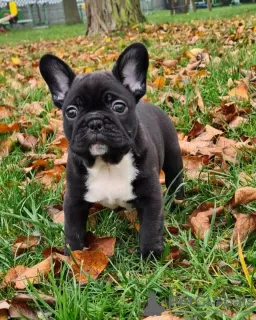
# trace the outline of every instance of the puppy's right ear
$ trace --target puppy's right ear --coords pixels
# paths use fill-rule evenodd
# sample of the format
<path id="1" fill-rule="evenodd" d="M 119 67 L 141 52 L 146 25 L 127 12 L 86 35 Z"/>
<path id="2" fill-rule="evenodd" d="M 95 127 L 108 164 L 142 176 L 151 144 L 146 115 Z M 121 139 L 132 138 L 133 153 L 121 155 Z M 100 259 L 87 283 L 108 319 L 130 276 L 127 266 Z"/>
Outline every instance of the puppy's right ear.
<path id="1" fill-rule="evenodd" d="M 46 54 L 40 59 L 39 68 L 42 75 L 50 90 L 54 104 L 59 108 L 62 108 L 63 102 L 68 91 L 75 77 L 74 73 L 68 65 L 56 56 L 50 54 Z"/>

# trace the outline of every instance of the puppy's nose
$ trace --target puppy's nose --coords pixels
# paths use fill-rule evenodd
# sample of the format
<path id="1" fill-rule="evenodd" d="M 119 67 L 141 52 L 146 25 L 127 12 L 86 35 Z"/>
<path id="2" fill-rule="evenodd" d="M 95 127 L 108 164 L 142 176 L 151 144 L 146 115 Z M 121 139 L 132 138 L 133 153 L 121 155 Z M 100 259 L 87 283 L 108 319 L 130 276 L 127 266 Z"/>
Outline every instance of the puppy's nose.
<path id="1" fill-rule="evenodd" d="M 89 121 L 87 125 L 88 125 L 89 129 L 93 131 L 101 131 L 103 128 L 103 121 L 99 119 L 93 119 Z"/>

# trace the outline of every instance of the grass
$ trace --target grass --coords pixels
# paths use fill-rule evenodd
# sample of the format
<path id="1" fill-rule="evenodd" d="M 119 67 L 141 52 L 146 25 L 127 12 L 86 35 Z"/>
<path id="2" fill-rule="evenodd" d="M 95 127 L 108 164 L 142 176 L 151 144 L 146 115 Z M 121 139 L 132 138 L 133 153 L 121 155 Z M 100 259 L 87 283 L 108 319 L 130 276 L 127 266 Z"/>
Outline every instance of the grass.
<path id="1" fill-rule="evenodd" d="M 186 23 L 192 16 L 196 19 L 201 17 L 200 11 L 195 14 L 171 17 L 167 11 L 154 13 L 147 18 L 152 22 L 162 22 L 181 19 L 185 23 L 179 24 L 181 31 L 174 31 L 171 26 L 165 35 L 160 29 L 149 34 L 142 25 L 128 33 L 124 32 L 110 35 L 109 39 L 102 37 L 88 40 L 80 36 L 84 34 L 84 26 L 56 26 L 43 30 L 19 30 L 9 32 L 7 36 L 0 35 L 0 42 L 5 45 L 0 51 L 0 60 L 2 64 L 0 72 L 0 103 L 14 106 L 21 115 L 24 104 L 39 100 L 46 111 L 40 120 L 31 114 L 28 119 L 31 123 L 30 127 L 23 130 L 40 138 L 41 129 L 46 125 L 53 107 L 49 93 L 41 81 L 37 68 L 38 59 L 49 50 L 68 61 L 77 72 L 83 72 L 86 68 L 99 69 L 108 69 L 113 64 L 115 53 L 120 51 L 131 42 L 142 41 L 147 45 L 150 54 L 149 87 L 146 97 L 172 115 L 178 117 L 177 130 L 188 133 L 195 119 L 200 118 L 203 124 L 211 123 L 209 112 L 221 103 L 220 96 L 227 95 L 229 89 L 227 84 L 229 79 L 237 80 L 241 78 L 240 69 L 246 69 L 256 64 L 256 47 L 249 39 L 254 38 L 250 30 L 256 23 L 253 5 L 239 7 L 215 8 L 211 14 L 204 10 L 206 20 L 212 17 L 231 17 L 241 13 L 238 21 L 243 21 L 246 31 L 232 45 L 227 45 L 224 40 L 236 34 L 236 18 L 232 21 L 197 22 Z M 54 278 L 52 273 L 37 286 L 28 287 L 25 291 L 35 296 L 38 291 L 55 296 L 57 300 L 54 310 L 46 306 L 39 299 L 38 308 L 43 310 L 44 318 L 59 320 L 81 319 L 100 320 L 121 319 L 128 320 L 141 319 L 150 291 L 155 292 L 159 303 L 172 312 L 187 319 L 230 319 L 224 312 L 228 308 L 235 312 L 233 319 L 249 319 L 249 314 L 256 309 L 250 302 L 255 296 L 248 284 L 240 266 L 237 246 L 233 244 L 228 252 L 216 249 L 217 244 L 224 239 L 231 239 L 235 220 L 227 212 L 224 217 L 216 218 L 217 225 L 212 223 L 210 231 L 205 240 L 196 239 L 189 230 L 181 230 L 181 224 L 187 222 L 187 216 L 199 205 L 207 201 L 213 202 L 217 206 L 225 204 L 242 184 L 239 178 L 241 171 L 251 175 L 255 173 L 255 152 L 251 151 L 247 159 L 240 157 L 238 164 L 230 166 L 229 170 L 223 175 L 225 183 L 221 188 L 205 181 L 184 179 L 187 193 L 185 206 L 178 207 L 172 214 L 165 214 L 165 224 L 178 227 L 180 231 L 176 237 L 165 228 L 165 249 L 185 243 L 184 256 L 191 264 L 187 268 L 160 260 L 142 261 L 138 255 L 138 233 L 128 222 L 121 220 L 115 212 L 104 210 L 96 214 L 98 218 L 97 226 L 91 230 L 100 236 L 105 235 L 117 237 L 115 255 L 110 260 L 108 267 L 96 281 L 92 281 L 83 287 L 68 276 L 67 268 L 63 269 L 58 277 Z M 8 157 L 2 159 L 0 163 L 0 271 L 3 276 L 9 268 L 19 265 L 33 266 L 43 259 L 42 250 L 50 246 L 63 246 L 63 227 L 53 223 L 47 214 L 44 206 L 62 203 L 63 183 L 56 188 L 45 190 L 32 173 L 29 177 L 32 183 L 23 183 L 27 179 L 21 163 L 25 156 L 24 150 L 17 145 Z M 211 63 L 207 66 L 208 76 L 179 87 L 169 82 L 161 89 L 152 88 L 154 63 L 158 58 L 173 59 L 180 57 L 179 65 L 187 65 L 188 59 L 182 54 L 191 47 L 206 47 L 212 58 Z M 42 241 L 34 250 L 14 257 L 10 246 L 19 235 L 31 235 L 36 232 L 40 234 Z M 256 113 L 252 107 L 249 123 L 236 129 L 227 128 L 226 136 L 238 140 L 242 135 L 256 137 Z M 191 118 L 189 100 L 193 97 L 195 84 L 199 87 L 207 110 L 204 115 L 196 111 Z M 256 252 L 255 233 L 242 246 L 247 265 L 256 266 Z M 163 92 L 168 93 L 171 89 L 187 96 L 187 103 L 182 106 L 178 100 L 170 107 L 160 99 Z M 195 45 L 189 45 L 188 41 L 194 36 L 194 30 L 203 25 L 206 30 Z M 213 303 L 221 296 L 237 299 L 222 306 L 217 306 Z M 0 291 L 0 299 L 12 298 L 14 291 L 11 287 Z M 54 139 L 54 134 L 37 151 L 38 155 L 48 151 L 48 143 Z M 169 305 L 169 296 L 180 296 L 184 299 L 179 304 Z M 255 202 L 240 208 L 242 212 L 256 212 Z M 28 89 L 30 77 L 37 79 L 37 87 Z M 225 263 L 234 271 L 230 274 L 218 266 Z M 13 64 L 12 57 L 18 57 L 22 62 L 17 65 Z M 188 304 L 189 299 L 196 300 L 199 296 L 199 304 Z M 220 57 L 220 64 L 213 63 L 214 57 Z M 171 76 L 161 66 L 158 71 Z M 256 183 L 253 179 L 248 185 L 256 188 Z M 251 84 L 249 93 L 255 93 L 255 88 Z M 195 239 L 195 246 L 191 247 L 188 242 Z M 45 308 L 49 309 L 50 315 L 45 314 Z M 13 116 L 8 122 L 17 121 Z M 221 32 L 221 36 L 215 35 L 216 31 Z M 25 81 L 17 76 L 24 75 Z M 240 108 L 244 104 L 238 101 Z M 247 10 L 244 14 L 240 10 Z M 192 192 L 197 187 L 197 192 Z"/>
<path id="2" fill-rule="evenodd" d="M 255 4 L 243 4 L 239 6 L 219 7 L 213 8 L 213 12 L 210 12 L 206 9 L 199 9 L 194 13 L 171 15 L 169 10 L 149 11 L 145 13 L 147 19 L 149 23 L 176 23 L 189 22 L 195 20 L 229 19 L 239 14 L 239 17 L 244 17 L 256 13 L 256 8 Z M 66 37 L 83 36 L 85 35 L 85 24 L 72 25 L 74 26 L 62 25 L 52 25 L 45 29 L 28 28 L 14 29 L 8 29 L 9 31 L 6 35 L 0 34 L 0 44 L 11 44 L 15 45 L 18 43 L 26 41 L 31 42 L 35 42 L 45 40 L 50 40 L 65 39 Z"/>

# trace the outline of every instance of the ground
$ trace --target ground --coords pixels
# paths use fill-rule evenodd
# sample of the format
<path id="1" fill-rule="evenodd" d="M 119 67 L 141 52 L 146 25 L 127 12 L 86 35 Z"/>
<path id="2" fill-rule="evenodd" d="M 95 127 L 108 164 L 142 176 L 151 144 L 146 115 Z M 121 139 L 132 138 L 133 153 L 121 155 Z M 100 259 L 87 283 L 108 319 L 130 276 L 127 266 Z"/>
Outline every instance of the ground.
<path id="1" fill-rule="evenodd" d="M 57 300 L 54 310 L 40 299 L 36 308 L 50 311 L 44 318 L 62 320 L 79 319 L 141 319 L 151 290 L 156 294 L 157 302 L 177 316 L 192 319 L 253 319 L 255 292 L 254 286 L 256 259 L 255 232 L 242 239 L 242 247 L 239 254 L 239 242 L 231 241 L 237 213 L 248 214 L 253 219 L 256 206 L 255 202 L 237 201 L 242 206 L 226 205 L 240 187 L 255 187 L 255 149 L 254 145 L 256 133 L 255 91 L 256 47 L 256 5 L 213 9 L 212 17 L 205 9 L 193 15 L 174 16 L 173 24 L 163 23 L 172 19 L 167 12 L 148 15 L 149 21 L 160 25 L 144 24 L 107 36 L 92 38 L 84 37 L 84 26 L 66 27 L 52 27 L 48 30 L 32 31 L 26 30 L 10 31 L 7 36 L 0 35 L 0 111 L 1 151 L 2 159 L 0 163 L 0 275 L 2 279 L 10 268 L 20 265 L 31 267 L 43 260 L 42 252 L 46 247 L 63 247 L 63 227 L 49 218 L 47 206 L 60 205 L 63 199 L 64 177 L 53 171 L 55 182 L 52 186 L 37 168 L 27 169 L 36 158 L 35 153 L 40 160 L 46 154 L 54 154 L 47 164 L 48 168 L 56 168 L 56 159 L 61 157 L 66 145 L 52 145 L 62 128 L 58 126 L 52 131 L 52 119 L 59 124 L 61 116 L 53 107 L 50 95 L 40 76 L 38 69 L 39 58 L 46 52 L 51 52 L 68 62 L 77 73 L 111 68 L 119 53 L 129 44 L 136 41 L 143 42 L 149 50 L 150 58 L 147 99 L 164 109 L 173 119 L 182 144 L 208 130 L 206 124 L 221 130 L 227 144 L 240 143 L 250 140 L 250 144 L 237 153 L 225 153 L 223 147 L 217 155 L 217 133 L 211 142 L 216 152 L 200 149 L 200 156 L 184 151 L 198 163 L 198 157 L 203 174 L 214 172 L 215 176 L 200 176 L 193 166 L 185 174 L 186 199 L 172 213 L 168 213 L 168 200 L 165 209 L 165 251 L 162 259 L 142 261 L 138 254 L 138 233 L 134 225 L 114 212 L 104 209 L 93 214 L 98 220 L 88 228 L 99 236 L 116 237 L 115 253 L 109 260 L 108 265 L 98 278 L 83 286 L 70 277 L 65 265 L 56 277 L 53 270 L 35 286 L 30 285 L 22 291 L 32 294 L 39 292 L 54 296 Z M 215 207 L 226 206 L 213 220 L 207 232 L 199 236 L 188 217 L 201 205 L 209 202 Z M 41 242 L 31 250 L 17 253 L 11 249 L 18 236 L 38 236 Z M 16 290 L 10 285 L 0 291 L 0 299 L 11 299 Z M 221 305 L 214 305 L 215 300 L 225 295 L 228 300 Z M 190 129 L 198 123 L 202 124 L 199 131 Z M 184 252 L 176 257 L 177 248 L 183 248 Z M 178 303 L 172 303 L 177 296 L 183 297 Z M 189 299 L 198 299 L 198 303 L 189 303 Z M 230 125 L 238 116 L 240 122 Z M 224 244 L 226 249 L 219 249 L 219 243 Z M 2 123 L 14 124 L 7 128 Z M 168 254 L 171 249 L 173 253 L 171 260 Z M 255 220 L 250 226 L 255 230 Z M 23 134 L 17 137 L 16 130 Z"/>

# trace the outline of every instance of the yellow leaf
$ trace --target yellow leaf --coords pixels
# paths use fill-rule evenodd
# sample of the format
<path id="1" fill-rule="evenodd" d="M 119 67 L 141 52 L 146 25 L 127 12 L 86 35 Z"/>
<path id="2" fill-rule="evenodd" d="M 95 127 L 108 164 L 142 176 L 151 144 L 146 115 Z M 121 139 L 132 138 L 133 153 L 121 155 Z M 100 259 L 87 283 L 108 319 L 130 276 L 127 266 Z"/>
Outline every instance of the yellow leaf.
<path id="1" fill-rule="evenodd" d="M 239 234 L 238 233 L 238 238 L 237 242 L 238 248 L 238 253 L 241 265 L 247 281 L 250 288 L 252 288 L 254 292 L 256 292 L 255 288 L 254 288 L 251 276 L 249 274 L 244 258 L 241 245 Z"/>
<path id="2" fill-rule="evenodd" d="M 90 67 L 86 67 L 88 68 L 85 68 L 85 73 L 88 73 L 93 71 L 94 70 Z"/>
<path id="3" fill-rule="evenodd" d="M 14 64 L 19 65 L 21 62 L 19 58 L 17 57 L 12 57 L 11 59 L 13 63 Z"/>
<path id="4" fill-rule="evenodd" d="M 157 80 L 154 81 L 154 85 L 159 89 L 163 87 L 166 81 L 166 78 L 162 76 L 159 77 L 155 79 Z"/>
<path id="5" fill-rule="evenodd" d="M 108 36 L 105 41 L 107 43 L 111 42 L 111 40 Z"/>

